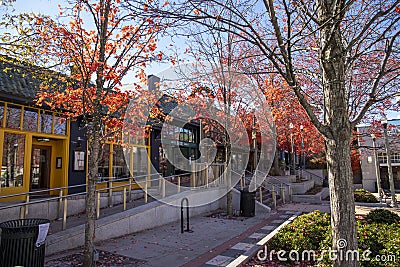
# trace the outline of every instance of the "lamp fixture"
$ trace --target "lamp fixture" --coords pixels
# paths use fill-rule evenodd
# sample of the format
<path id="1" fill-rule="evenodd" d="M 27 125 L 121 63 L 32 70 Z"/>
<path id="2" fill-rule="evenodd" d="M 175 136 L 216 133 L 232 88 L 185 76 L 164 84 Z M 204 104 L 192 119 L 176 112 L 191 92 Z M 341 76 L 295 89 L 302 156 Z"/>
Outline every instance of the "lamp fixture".
<path id="1" fill-rule="evenodd" d="M 48 142 L 51 140 L 48 138 L 37 138 L 37 141 L 40 142 Z"/>

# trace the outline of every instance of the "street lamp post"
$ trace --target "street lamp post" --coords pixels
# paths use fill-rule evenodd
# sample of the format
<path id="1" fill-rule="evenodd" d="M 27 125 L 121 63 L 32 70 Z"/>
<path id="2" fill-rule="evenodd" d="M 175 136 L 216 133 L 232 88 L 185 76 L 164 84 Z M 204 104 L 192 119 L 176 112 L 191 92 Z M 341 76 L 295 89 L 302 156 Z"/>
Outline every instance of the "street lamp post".
<path id="1" fill-rule="evenodd" d="M 379 198 L 379 202 L 382 202 L 382 192 L 381 188 L 380 171 L 380 166 L 378 162 L 377 152 L 376 147 L 376 138 L 375 134 L 371 134 L 372 141 L 374 154 L 374 160 L 376 176 L 377 190 Z"/>
<path id="2" fill-rule="evenodd" d="M 291 147 L 291 156 L 292 154 L 291 158 L 292 164 L 291 173 L 292 175 L 295 174 L 295 159 L 294 148 L 293 131 L 294 126 L 293 123 L 290 123 L 289 125 L 290 131 Z"/>
<path id="3" fill-rule="evenodd" d="M 304 126 L 302 125 L 300 125 L 301 137 L 301 141 L 302 157 L 302 161 L 300 161 L 300 164 L 302 164 L 301 169 L 301 178 L 303 178 L 303 170 L 305 170 L 305 153 L 304 136 Z"/>
<path id="4" fill-rule="evenodd" d="M 384 134 L 386 153 L 387 157 L 388 173 L 390 186 L 391 196 L 391 206 L 393 207 L 398 207 L 395 192 L 394 181 L 393 177 L 391 161 L 391 157 L 388 139 L 387 128 L 388 122 L 386 118 L 384 118 L 381 122 L 382 126 L 383 125 L 384 130 Z"/>

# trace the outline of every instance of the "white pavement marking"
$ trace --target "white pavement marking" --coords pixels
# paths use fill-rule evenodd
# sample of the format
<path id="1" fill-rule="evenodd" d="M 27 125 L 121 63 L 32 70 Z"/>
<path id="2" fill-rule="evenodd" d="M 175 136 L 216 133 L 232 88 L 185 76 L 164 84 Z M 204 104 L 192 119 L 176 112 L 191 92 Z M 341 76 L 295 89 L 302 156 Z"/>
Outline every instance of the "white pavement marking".
<path id="1" fill-rule="evenodd" d="M 248 256 L 242 255 L 240 255 L 240 256 L 226 266 L 227 267 L 235 267 L 239 265 L 248 258 Z"/>
<path id="2" fill-rule="evenodd" d="M 240 242 L 238 243 L 232 247 L 231 248 L 231 249 L 242 250 L 246 251 L 254 246 L 254 244 L 244 243 Z"/>
<path id="3" fill-rule="evenodd" d="M 234 258 L 226 256 L 220 255 L 217 256 L 205 263 L 207 264 L 217 266 L 226 266 L 231 262 L 235 260 Z"/>
<path id="4" fill-rule="evenodd" d="M 255 245 L 252 246 L 252 248 L 259 248 L 262 246 L 271 238 L 282 228 L 286 225 L 293 221 L 297 216 L 301 214 L 302 213 L 297 212 L 274 230 L 271 233 L 266 236 Z M 250 257 L 254 254 L 250 255 L 246 255 L 248 256 L 242 254 L 234 260 L 229 263 L 226 267 L 235 267 L 239 266 L 244 262 Z M 274 226 L 266 226 L 261 229 L 269 230 L 273 230 L 271 229 L 274 228 Z M 247 250 L 246 253 L 244 254 L 247 254 Z M 250 252 L 250 247 L 249 250 Z"/>

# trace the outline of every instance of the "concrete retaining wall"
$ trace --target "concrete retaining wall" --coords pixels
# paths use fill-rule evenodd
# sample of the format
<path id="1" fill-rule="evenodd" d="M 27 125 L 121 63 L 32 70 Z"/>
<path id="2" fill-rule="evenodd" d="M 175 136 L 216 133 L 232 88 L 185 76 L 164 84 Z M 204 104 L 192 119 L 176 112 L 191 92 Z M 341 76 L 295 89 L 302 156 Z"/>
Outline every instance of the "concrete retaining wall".
<path id="1" fill-rule="evenodd" d="M 310 181 L 306 181 L 299 183 L 294 183 L 290 184 L 292 189 L 292 193 L 295 194 L 305 194 L 306 192 L 314 187 L 314 181 L 312 180 L 308 180 Z"/>
<path id="2" fill-rule="evenodd" d="M 190 203 L 199 203 L 196 201 L 207 199 L 218 199 L 215 201 L 205 205 L 190 208 L 190 217 L 211 212 L 220 208 L 226 208 L 226 195 L 225 197 L 226 187 L 216 187 L 212 189 L 193 191 L 187 191 L 165 198 L 164 203 L 156 201 L 116 214 L 96 220 L 96 241 L 100 241 L 116 237 L 141 231 L 163 225 L 180 220 L 180 205 L 182 198 L 187 197 Z M 80 225 L 48 236 L 46 243 L 46 255 L 51 255 L 63 251 L 84 245 L 84 225 Z M 234 210 L 240 210 L 240 192 L 234 188 L 232 192 L 233 206 Z M 256 200 L 256 214 L 270 212 L 270 208 L 257 202 Z"/>
<path id="3" fill-rule="evenodd" d="M 190 203 L 195 203 L 197 199 L 216 199 L 227 189 L 220 187 L 212 189 L 184 192 L 164 199 L 168 204 L 156 201 L 116 214 L 102 218 L 96 221 L 96 241 L 100 241 L 156 227 L 180 220 L 180 202 L 183 197 L 187 197 Z M 56 253 L 62 251 L 78 247 L 84 245 L 84 225 L 80 225 L 48 236 L 46 243 L 46 255 L 51 255 Z M 206 205 L 190 208 L 190 217 L 195 216 L 200 214 L 204 214 L 217 209 L 221 207 L 226 200 L 224 197 Z"/>
<path id="4" fill-rule="evenodd" d="M 320 192 L 314 195 L 304 195 L 300 194 L 296 195 L 295 194 L 292 196 L 293 202 L 304 203 L 320 204 L 326 202 L 323 200 L 329 196 L 329 188 L 323 188 Z"/>

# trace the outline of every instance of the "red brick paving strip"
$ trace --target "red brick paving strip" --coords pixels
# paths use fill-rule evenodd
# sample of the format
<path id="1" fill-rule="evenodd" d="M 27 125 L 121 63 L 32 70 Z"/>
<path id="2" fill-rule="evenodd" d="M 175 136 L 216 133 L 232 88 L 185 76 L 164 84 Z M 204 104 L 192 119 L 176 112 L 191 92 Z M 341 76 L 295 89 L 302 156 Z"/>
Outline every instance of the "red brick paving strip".
<path id="1" fill-rule="evenodd" d="M 185 264 L 180 267 L 198 267 L 204 264 L 208 261 L 212 259 L 216 256 L 224 252 L 233 246 L 257 231 L 269 223 L 276 219 L 281 215 L 285 213 L 285 211 L 278 211 L 276 214 L 272 215 L 262 222 L 250 228 L 241 234 L 229 240 L 207 252 L 197 257 Z"/>

